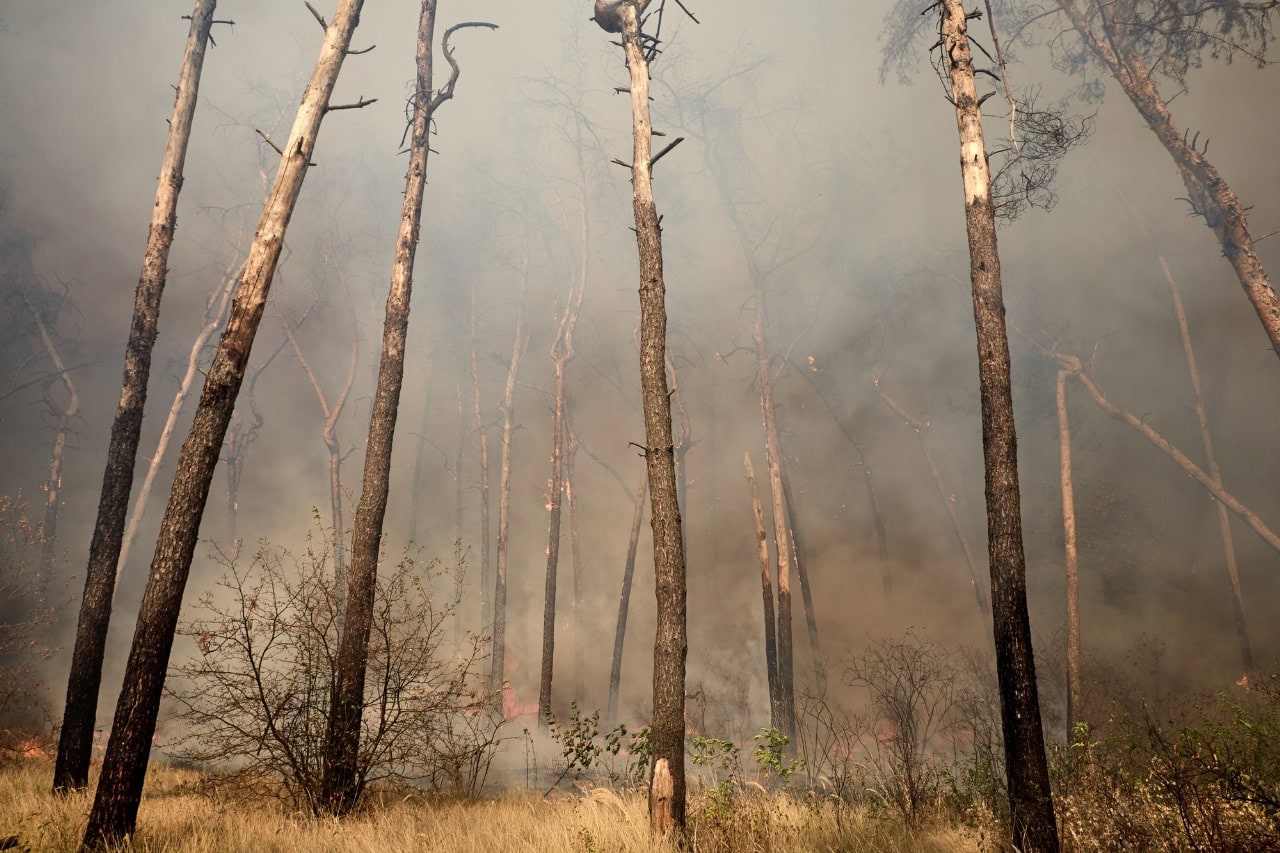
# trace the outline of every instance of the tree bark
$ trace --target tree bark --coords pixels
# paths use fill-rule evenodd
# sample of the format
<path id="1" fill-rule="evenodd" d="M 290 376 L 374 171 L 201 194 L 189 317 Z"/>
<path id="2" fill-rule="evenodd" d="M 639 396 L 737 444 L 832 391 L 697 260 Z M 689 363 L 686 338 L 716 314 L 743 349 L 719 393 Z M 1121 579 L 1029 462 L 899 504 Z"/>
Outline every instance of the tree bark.
<path id="1" fill-rule="evenodd" d="M 646 440 L 645 455 L 649 481 L 651 525 L 653 535 L 657 616 L 653 671 L 653 713 L 651 731 L 653 754 L 649 807 L 651 828 L 657 835 L 682 835 L 685 826 L 686 802 L 684 759 L 684 704 L 687 645 L 685 561 L 675 466 L 671 408 L 665 367 L 666 345 L 666 315 L 660 226 L 652 189 L 648 67 L 641 44 L 638 10 L 634 2 L 622 3 L 622 40 L 631 81 L 630 89 L 633 121 L 633 211 L 640 267 L 640 371 Z"/>
<path id="2" fill-rule="evenodd" d="M 295 118 L 267 204 L 263 209 L 229 319 L 209 370 L 192 426 L 181 453 L 142 603 L 98 787 L 84 839 L 85 847 L 101 847 L 118 843 L 133 832 L 176 624 L 211 480 L 282 248 L 285 232 L 309 166 L 320 126 L 359 17 L 362 0 L 342 0 L 326 32 L 320 55 Z"/>
<path id="3" fill-rule="evenodd" d="M 512 465 L 512 440 L 515 393 L 522 359 L 527 346 L 527 333 L 525 327 L 528 279 L 528 252 L 526 247 L 512 350 L 502 404 L 503 421 L 501 439 L 501 455 L 499 485 L 499 506 L 496 551 L 495 586 L 493 601 L 493 641 L 489 682 L 490 693 L 502 696 L 505 671 L 505 636 Z"/>
<path id="4" fill-rule="evenodd" d="M 545 733 L 548 727 L 554 669 L 555 623 L 558 563 L 561 534 L 562 499 L 564 490 L 563 467 L 565 400 L 564 396 L 565 362 L 557 357 L 555 364 L 554 418 L 551 475 L 548 488 L 549 512 L 548 543 L 546 551 L 547 558 L 545 576 L 538 711 L 539 729 Z"/>
<path id="5" fill-rule="evenodd" d="M 1186 186 L 1193 211 L 1202 217 L 1213 232 L 1262 324 L 1274 350 L 1280 355 L 1280 303 L 1264 267 L 1254 248 L 1245 210 L 1230 187 L 1204 155 L 1179 132 L 1165 101 L 1154 82 L 1151 72 L 1134 46 L 1125 26 L 1108 3 L 1099 4 L 1103 33 L 1101 38 L 1074 0 L 1058 0 L 1058 4 L 1094 55 L 1106 66 L 1173 160 Z"/>
<path id="6" fill-rule="evenodd" d="M 780 731 L 789 739 L 789 748 L 794 749 L 796 729 L 794 680 L 794 661 L 790 567 L 793 554 L 784 496 L 781 450 L 774 405 L 769 351 L 765 334 L 766 322 L 765 293 L 763 287 L 756 287 L 756 314 L 753 337 L 757 359 L 757 376 L 771 494 L 778 581 L 777 646 L 777 678 L 779 691 Z"/>
<path id="7" fill-rule="evenodd" d="M 573 618 L 574 688 L 572 694 L 573 699 L 581 703 L 583 699 L 583 683 L 584 679 L 583 584 L 584 567 L 581 545 L 581 533 L 578 502 L 576 494 L 576 457 L 579 444 L 571 424 L 568 428 L 568 449 L 565 461 L 565 499 L 569 512 L 570 539 L 573 591 Z"/>
<path id="8" fill-rule="evenodd" d="M 798 528 L 798 516 L 796 510 L 788 467 L 783 465 L 781 469 L 782 477 L 781 482 L 791 544 L 791 554 L 801 591 L 815 682 L 816 693 L 820 695 L 825 692 L 826 681 L 825 662 L 821 650 L 811 587 L 807 571 L 807 565 Z"/>
<path id="9" fill-rule="evenodd" d="M 346 612 L 335 667 L 334 701 L 329 718 L 321 796 L 326 809 L 337 816 L 347 813 L 356 805 L 366 779 L 358 757 L 370 634 L 379 557 L 390 482 L 391 456 L 403 378 L 414 264 L 419 240 L 432 117 L 442 103 L 451 98 L 460 70 L 449 50 L 449 34 L 468 23 L 453 26 L 445 33 L 441 48 L 453 71 L 447 84 L 433 95 L 431 88 L 436 1 L 422 0 L 415 53 L 416 74 L 410 147 L 401 217 L 387 299 L 380 361 L 365 455 L 362 490 L 354 518 L 351 563 Z"/>
<path id="10" fill-rule="evenodd" d="M 55 766 L 53 788 L 56 793 L 87 787 L 101 675 L 119 555 L 132 484 L 160 304 L 167 273 L 169 251 L 176 226 L 176 208 L 206 48 L 217 0 L 198 0 L 194 5 L 163 159 L 126 350 L 121 393 L 112 426 L 97 517 L 92 538 Z"/>
<path id="11" fill-rule="evenodd" d="M 763 605 L 765 662 L 770 709 L 771 728 L 780 729 L 782 721 L 782 704 L 778 682 L 776 628 L 770 561 L 765 523 L 754 471 L 747 451 L 744 455 L 744 465 L 752 503 L 758 558 L 761 574 Z"/>
<path id="12" fill-rule="evenodd" d="M 621 586 L 610 677 L 606 723 L 612 727 L 617 721 L 624 644 L 629 613 L 629 607 L 639 538 L 648 481 L 647 469 L 642 477 L 637 489 Z"/>
<path id="13" fill-rule="evenodd" d="M 469 325 L 471 342 L 470 367 L 472 390 L 473 414 L 479 442 L 480 491 L 479 498 L 480 520 L 480 542 L 481 560 L 480 573 L 481 605 L 480 632 L 486 630 L 491 623 L 492 605 L 490 547 L 490 510 L 488 425 L 483 416 L 478 361 L 479 342 L 477 332 L 476 282 L 473 277 L 470 286 L 470 310 Z"/>
<path id="14" fill-rule="evenodd" d="M 950 81 L 960 146 L 980 382 L 989 551 L 995 642 L 1011 814 L 1012 843 L 1021 850 L 1056 853 L 1059 846 L 1042 731 L 1026 593 L 1025 567 L 1008 344 L 990 179 L 967 29 L 967 19 L 962 0 L 943 0 L 941 7 L 942 50 Z"/>
<path id="15" fill-rule="evenodd" d="M 1064 538 L 1067 634 L 1066 650 L 1067 686 L 1066 719 L 1066 734 L 1068 743 L 1074 742 L 1074 732 L 1082 691 L 1081 662 L 1081 632 L 1079 602 L 1079 581 L 1070 430 L 1065 394 L 1065 386 L 1069 371 L 1059 370 L 1056 381 L 1056 405 L 1059 428 L 1060 450 L 1060 476 Z"/>

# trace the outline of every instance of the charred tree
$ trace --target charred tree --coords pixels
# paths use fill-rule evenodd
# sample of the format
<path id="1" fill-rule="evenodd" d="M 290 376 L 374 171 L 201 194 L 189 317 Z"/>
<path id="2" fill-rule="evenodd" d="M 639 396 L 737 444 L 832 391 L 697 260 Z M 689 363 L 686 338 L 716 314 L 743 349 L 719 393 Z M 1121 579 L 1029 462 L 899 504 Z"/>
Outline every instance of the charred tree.
<path id="1" fill-rule="evenodd" d="M 582 175 L 580 207 L 580 266 L 562 309 L 549 353 L 554 366 L 555 381 L 553 395 L 553 442 L 551 456 L 551 476 L 549 482 L 549 512 L 547 558 L 544 591 L 543 628 L 538 708 L 540 729 L 546 730 L 551 702 L 554 671 L 555 625 L 557 583 L 563 504 L 566 484 L 565 473 L 565 447 L 568 433 L 566 387 L 567 366 L 575 357 L 573 337 L 583 298 L 588 272 L 588 229 L 585 175 Z"/>
<path id="2" fill-rule="evenodd" d="M 610 676 L 606 724 L 613 726 L 617 721 L 623 654 L 635 565 L 648 481 L 647 469 L 637 488 L 621 585 Z"/>
<path id="3" fill-rule="evenodd" d="M 493 24 L 469 23 L 455 25 L 446 31 L 442 41 L 442 53 L 452 69 L 448 82 L 434 95 L 431 89 L 436 0 L 422 0 L 416 42 L 416 72 L 409 155 L 402 212 L 388 294 L 378 377 L 370 419 L 361 495 L 354 518 L 351 563 L 345 615 L 335 667 L 334 701 L 329 716 L 322 789 L 325 808 L 335 815 L 346 814 L 357 802 L 365 781 L 364 770 L 357 763 L 377 571 L 389 489 L 392 446 L 402 386 L 414 263 L 419 236 L 427 166 L 429 132 L 434 114 L 443 103 L 452 98 L 460 70 L 449 48 L 449 36 L 459 28 L 477 25 L 497 29 Z"/>
<path id="4" fill-rule="evenodd" d="M 96 522 L 92 538 L 54 770 L 53 791 L 58 792 L 87 787 L 107 631 L 140 434 L 160 304 L 167 273 L 169 252 L 176 226 L 176 210 L 207 44 L 213 23 L 216 0 L 197 0 L 193 9 L 158 186 L 126 350 L 121 394 L 112 426 Z"/>
<path id="5" fill-rule="evenodd" d="M 1280 302 L 1255 247 L 1248 225 L 1245 207 L 1206 156 L 1208 144 L 1198 148 L 1198 137 L 1179 130 L 1157 85 L 1144 43 L 1155 51 L 1153 59 L 1157 67 L 1173 68 L 1175 80 L 1185 73 L 1185 66 L 1199 65 L 1198 51 L 1188 52 L 1173 39 L 1192 45 L 1199 40 L 1231 55 L 1233 26 L 1242 30 L 1259 26 L 1264 48 L 1271 30 L 1267 21 L 1272 4 L 1206 3 L 1191 11 L 1175 8 L 1174 4 L 1154 4 L 1163 19 L 1171 10 L 1175 20 L 1146 21 L 1138 14 L 1135 0 L 1097 4 L 1097 16 L 1091 18 L 1072 0 L 1058 0 L 1058 5 L 1068 17 L 1089 51 L 1106 67 L 1173 160 L 1183 180 L 1191 208 L 1213 232 L 1259 318 L 1274 350 L 1280 355 Z M 1202 16 L 1222 14 L 1225 33 L 1208 33 L 1200 30 Z M 1153 34 L 1173 33 L 1167 45 Z"/>
<path id="6" fill-rule="evenodd" d="M 100 778 L 84 838 L 85 847 L 100 848 L 120 843 L 134 828 L 168 662 L 187 578 L 211 481 L 282 248 L 285 232 L 308 170 L 321 122 L 331 108 L 329 100 L 358 21 L 362 0 L 341 0 L 332 22 L 326 26 L 322 49 L 283 151 L 273 186 L 260 218 L 228 322 L 211 365 L 189 435 L 183 446 L 142 603 Z M 106 598 L 115 571 L 108 571 L 103 593 Z"/>
<path id="7" fill-rule="evenodd" d="M 757 364 L 757 377 L 771 495 L 778 580 L 777 600 L 777 670 L 781 731 L 794 746 L 796 734 L 792 608 L 790 581 L 790 568 L 793 557 L 792 539 L 786 507 L 783 482 L 783 464 L 773 396 L 771 362 L 766 335 L 766 305 L 764 288 L 758 287 L 755 294 L 756 312 L 753 334 Z"/>
<path id="8" fill-rule="evenodd" d="M 584 653 L 583 612 L 583 582 L 584 568 L 581 544 L 581 534 L 576 474 L 576 458 L 579 445 L 576 433 L 570 424 L 568 431 L 568 443 L 564 473 L 564 495 L 569 513 L 571 566 L 573 590 L 573 618 L 574 688 L 571 697 L 580 703 L 583 699 Z"/>
<path id="9" fill-rule="evenodd" d="M 686 812 L 684 757 L 685 668 L 687 649 L 685 560 L 675 467 L 671 406 L 665 367 L 667 324 L 660 225 L 652 190 L 651 133 L 649 102 L 649 68 L 640 31 L 639 16 L 644 7 L 631 0 L 612 4 L 596 3 L 596 18 L 608 30 L 616 10 L 629 72 L 633 125 L 633 155 L 632 159 L 633 211 L 640 268 L 640 373 L 645 424 L 645 447 L 654 553 L 657 623 L 653 667 L 652 766 L 649 802 L 650 826 L 656 835 L 683 835 Z M 602 4 L 611 14 L 602 20 Z"/>
<path id="10" fill-rule="evenodd" d="M 471 345 L 470 352 L 470 370 L 473 416 L 477 433 L 479 449 L 479 471 L 480 549 L 481 553 L 480 582 L 481 598 L 480 631 L 487 630 L 492 618 L 490 544 L 490 498 L 489 477 L 488 422 L 483 415 L 478 360 L 479 340 L 477 332 L 477 286 L 473 277 L 469 289 L 470 300 L 469 327 Z"/>
<path id="11" fill-rule="evenodd" d="M 1009 356 L 991 184 L 967 26 L 968 18 L 961 0 L 944 0 L 939 4 L 941 64 L 949 81 L 959 136 L 980 384 L 993 623 L 1011 816 L 1012 843 L 1021 850 L 1056 853 L 1059 846 L 1042 729 L 1026 593 L 1026 579 Z"/>
<path id="12" fill-rule="evenodd" d="M 501 460 L 500 464 L 498 525 L 496 547 L 495 584 L 493 600 L 493 633 L 489 687 L 490 693 L 500 695 L 504 688 L 506 610 L 512 466 L 512 435 L 514 427 L 514 402 L 520 367 L 528 342 L 525 320 L 529 271 L 528 249 L 526 245 L 520 288 L 519 304 L 507 377 L 502 402 Z"/>
<path id="13" fill-rule="evenodd" d="M 757 551 L 761 574 L 763 605 L 765 662 L 770 705 L 771 727 L 782 730 L 782 707 L 778 676 L 775 609 L 771 577 L 771 570 L 766 527 L 753 468 L 748 451 L 744 456 L 744 465 L 752 504 Z"/>

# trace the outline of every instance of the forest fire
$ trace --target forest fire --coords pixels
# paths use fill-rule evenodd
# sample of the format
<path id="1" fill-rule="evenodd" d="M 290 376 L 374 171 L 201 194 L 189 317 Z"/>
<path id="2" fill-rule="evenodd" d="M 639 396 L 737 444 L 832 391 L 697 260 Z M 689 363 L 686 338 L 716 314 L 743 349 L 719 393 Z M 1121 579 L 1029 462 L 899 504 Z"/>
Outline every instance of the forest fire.
<path id="1" fill-rule="evenodd" d="M 17 754 L 21 757 L 27 759 L 48 759 L 52 757 L 51 753 L 42 739 L 36 736 L 32 736 L 22 741 L 17 748 Z"/>
<path id="2" fill-rule="evenodd" d="M 700 21 L 697 0 L 561 0 L 561 4 L 186 1 L 170 15 L 130 2 L 88 15 L 72 0 L 0 6 L 0 622 L 0 849 L 12 825 L 26 848 L 174 847 L 163 822 L 235 801 L 302 849 L 383 849 L 399 809 L 439 849 L 519 850 L 577 822 L 546 849 L 858 850 L 871 818 L 886 829 L 877 849 L 1280 849 L 1280 311 L 1280 157 L 1280 0 L 829 3 L 817 14 L 752 0 Z M 514 802 L 526 818 L 515 842 L 489 843 Z M 596 821 L 584 790 L 608 790 L 616 813 Z M 456 807 L 456 838 L 418 820 Z"/>

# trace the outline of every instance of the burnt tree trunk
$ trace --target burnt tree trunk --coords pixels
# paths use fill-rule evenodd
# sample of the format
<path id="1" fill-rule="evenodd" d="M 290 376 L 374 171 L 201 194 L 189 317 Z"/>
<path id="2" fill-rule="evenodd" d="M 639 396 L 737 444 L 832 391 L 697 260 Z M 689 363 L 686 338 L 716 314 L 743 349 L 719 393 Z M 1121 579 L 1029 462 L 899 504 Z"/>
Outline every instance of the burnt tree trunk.
<path id="1" fill-rule="evenodd" d="M 176 210 L 204 58 L 217 0 L 197 0 L 193 9 L 155 201 L 126 350 L 121 393 L 111 429 L 107 457 L 79 616 L 54 772 L 53 791 L 58 792 L 87 787 L 99 690 L 118 561 L 132 485 L 160 304 L 167 273 L 169 251 L 176 226 Z"/>
<path id="2" fill-rule="evenodd" d="M 579 703 L 583 700 L 584 663 L 583 602 L 583 582 L 584 568 L 581 544 L 581 532 L 577 494 L 576 461 L 578 446 L 577 435 L 570 424 L 568 431 L 568 444 L 564 474 L 564 496 L 569 511 L 570 545 L 573 591 L 573 616 L 574 686 L 572 698 Z"/>
<path id="3" fill-rule="evenodd" d="M 807 565 L 798 530 L 798 518 L 791 483 L 789 468 L 784 464 L 781 469 L 782 477 L 782 488 L 791 544 L 791 554 L 800 585 L 815 681 L 814 685 L 816 693 L 820 695 L 825 693 L 825 662 L 821 652 L 813 598 L 807 570 Z"/>
<path id="4" fill-rule="evenodd" d="M 428 156 L 428 138 L 435 110 L 452 95 L 460 70 L 449 49 L 449 34 L 466 24 L 455 25 L 445 32 L 441 48 L 453 71 L 446 85 L 433 95 L 431 88 L 436 0 L 422 0 L 415 53 L 416 73 L 409 157 L 401 216 L 387 299 L 378 377 L 371 411 L 361 494 L 354 517 L 350 573 L 345 616 L 335 665 L 333 703 L 329 716 L 321 796 L 326 809 L 337 816 L 351 811 L 362 791 L 366 776 L 358 758 L 370 634 L 384 518 L 389 494 L 391 457 L 403 377 L 414 263 L 419 238 Z"/>
<path id="5" fill-rule="evenodd" d="M 959 137 L 980 381 L 988 536 L 995 644 L 1011 816 L 1012 843 L 1021 850 L 1056 853 L 1059 845 L 1043 738 L 1028 610 L 1009 354 L 991 187 L 964 7 L 961 0 L 943 0 L 940 9 L 943 59 L 948 72 Z"/>
<path id="6" fill-rule="evenodd" d="M 778 682 L 776 631 L 774 597 L 771 580 L 771 569 L 766 528 L 754 472 L 748 451 L 744 456 L 744 466 L 751 496 L 757 552 L 761 573 L 763 604 L 765 660 L 770 709 L 771 728 L 780 729 L 782 721 L 781 697 Z"/>
<path id="7" fill-rule="evenodd" d="M 512 466 L 512 441 L 515 394 L 521 362 L 527 346 L 527 333 L 525 327 L 528 279 L 528 253 L 526 248 L 520 290 L 518 311 L 513 338 L 512 350 L 502 403 L 501 460 L 500 464 L 498 525 L 496 547 L 495 586 L 493 600 L 493 634 L 489 691 L 500 696 L 504 686 L 506 610 Z"/>
<path id="8" fill-rule="evenodd" d="M 1074 0 L 1057 0 L 1087 46 L 1110 72 L 1173 160 L 1182 178 L 1194 211 L 1201 216 L 1213 232 L 1262 324 L 1274 350 L 1280 356 L 1280 303 L 1261 260 L 1256 253 L 1246 217 L 1246 209 L 1202 151 L 1197 149 L 1178 129 L 1164 99 L 1125 26 L 1109 3 L 1098 4 L 1103 32 L 1099 34 Z"/>
<path id="9" fill-rule="evenodd" d="M 652 189 L 648 66 L 641 43 L 637 5 L 629 1 L 620 5 L 622 38 L 630 80 L 633 126 L 633 211 L 640 267 L 640 373 L 645 424 L 645 455 L 649 481 L 651 522 L 653 538 L 657 616 L 653 669 L 653 711 L 651 733 L 653 756 L 649 803 L 650 824 L 655 834 L 683 836 L 686 812 L 684 699 L 687 646 L 685 561 L 675 466 L 671 405 L 665 368 L 667 323 L 660 226 Z"/>
<path id="10" fill-rule="evenodd" d="M 420 546 L 424 544 L 418 540 L 418 526 L 421 513 L 421 502 L 425 477 L 427 438 L 429 430 L 431 408 L 436 375 L 434 370 L 435 358 L 429 353 L 427 359 L 427 375 L 423 383 L 425 387 L 423 408 L 416 441 L 410 504 L 409 541 Z"/>
<path id="11" fill-rule="evenodd" d="M 756 288 L 756 314 L 753 336 L 757 360 L 757 378 L 771 494 L 778 578 L 777 637 L 777 673 L 781 714 L 779 730 L 789 739 L 789 749 L 794 750 L 796 732 L 792 614 L 790 571 L 793 553 L 784 496 L 781 450 L 774 405 L 770 359 L 766 335 L 766 309 L 764 288 Z"/>
<path id="12" fill-rule="evenodd" d="M 545 576 L 538 710 L 539 729 L 546 733 L 548 727 L 554 669 L 555 624 L 558 564 L 561 535 L 561 521 L 564 485 L 563 479 L 565 383 L 565 364 L 563 358 L 555 358 L 554 420 L 551 462 L 552 466 L 548 489 L 549 511 L 547 557 Z"/>
<path id="13" fill-rule="evenodd" d="M 571 286 L 560 316 L 549 354 L 554 364 L 555 378 L 553 397 L 553 440 L 549 489 L 549 524 L 544 596 L 543 629 L 538 709 L 540 730 L 546 731 L 551 700 L 554 669 L 555 626 L 557 582 L 563 502 L 565 491 L 565 449 L 568 432 L 566 386 L 567 366 L 575 357 L 573 337 L 583 298 L 588 271 L 587 212 L 585 175 L 583 175 L 582 192 L 579 209 L 581 258 L 579 270 Z"/>
<path id="14" fill-rule="evenodd" d="M 478 360 L 479 343 L 477 329 L 476 283 L 473 276 L 470 286 L 470 304 L 469 327 L 471 343 L 470 356 L 470 375 L 472 387 L 473 414 L 479 445 L 480 490 L 479 494 L 481 563 L 480 570 L 481 607 L 479 632 L 486 631 L 491 622 L 491 612 L 490 511 L 488 425 L 483 415 Z"/>
<path id="15" fill-rule="evenodd" d="M 621 585 L 610 676 L 606 725 L 613 726 L 617 721 L 623 654 L 633 579 L 648 480 L 647 469 L 637 489 Z"/>
<path id="16" fill-rule="evenodd" d="M 321 51 L 282 154 L 279 170 L 260 218 L 229 320 L 208 373 L 193 423 L 182 450 L 141 607 L 97 791 L 84 838 L 84 846 L 96 848 L 120 843 L 134 828 L 175 628 L 210 485 L 283 244 L 285 232 L 303 183 L 322 121 L 329 108 L 329 100 L 358 22 L 362 0 L 342 0 L 325 32 Z"/>

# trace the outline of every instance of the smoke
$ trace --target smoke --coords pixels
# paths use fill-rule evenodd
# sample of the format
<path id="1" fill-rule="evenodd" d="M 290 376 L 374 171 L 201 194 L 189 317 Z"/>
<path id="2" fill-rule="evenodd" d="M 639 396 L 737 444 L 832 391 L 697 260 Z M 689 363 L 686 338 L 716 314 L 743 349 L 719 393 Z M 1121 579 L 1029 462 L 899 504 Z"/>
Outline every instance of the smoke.
<path id="1" fill-rule="evenodd" d="M 825 654 L 836 664 L 846 649 L 920 625 L 944 643 L 989 644 L 942 500 L 952 501 L 985 573 L 983 487 L 974 348 L 953 114 L 920 55 L 917 84 L 878 83 L 880 21 L 891 4 L 819 4 L 800 15 L 784 5 L 757 2 L 699 9 L 702 25 L 669 16 L 666 51 L 654 67 L 655 128 L 687 139 L 654 168 L 663 219 L 672 353 L 692 425 L 684 511 L 689 557 L 690 685 L 719 700 L 742 695 L 755 721 L 766 720 L 758 572 L 741 453 L 764 456 L 751 341 L 751 260 L 774 267 L 767 279 L 778 401 Z M 522 278 L 528 274 L 530 343 L 515 402 L 508 650 L 522 662 L 512 681 L 522 697 L 536 696 L 551 445 L 551 334 L 580 257 L 575 218 L 580 197 L 589 206 L 589 279 L 568 379 L 582 517 L 583 626 L 574 628 L 567 512 L 560 568 L 556 693 L 567 701 L 575 680 L 573 643 L 583 645 L 582 707 L 603 707 L 632 495 L 642 467 L 634 446 L 643 437 L 633 336 L 637 307 L 628 175 L 629 119 L 621 54 L 588 20 L 589 6 L 482 3 L 440 7 L 440 24 L 491 19 L 500 31 L 462 30 L 453 41 L 462 72 L 455 98 L 438 112 L 386 529 L 393 552 L 414 532 L 425 554 L 450 562 L 458 538 L 478 579 L 478 449 L 470 410 L 468 287 L 479 289 L 478 345 L 496 535 L 499 408 Z M 1053 213 L 1032 212 L 1000 231 L 1009 319 L 1082 358 L 1113 401 L 1140 414 L 1196 461 L 1202 454 L 1177 327 L 1155 255 L 1165 256 L 1183 288 L 1226 487 L 1264 519 L 1280 525 L 1280 457 L 1267 448 L 1280 396 L 1275 360 L 1212 235 L 1176 198 L 1184 191 L 1172 164 L 1120 93 L 1109 90 L 1089 145 L 1062 163 Z M 0 52 L 0 158 L 5 236 L 31 234 L 31 269 L 54 291 L 65 281 L 72 304 L 59 331 L 75 349 L 82 406 L 63 479 L 66 498 L 59 534 L 69 570 L 83 571 L 140 259 L 188 10 L 183 3 L 87 5 L 59 1 L 8 7 Z M 345 488 L 355 504 L 405 159 L 398 155 L 413 57 L 412 7 L 370 3 L 355 40 L 376 50 L 346 61 L 335 101 L 377 97 L 377 105 L 327 117 L 249 369 L 264 367 L 292 322 L 327 395 L 342 387 L 352 324 L 362 335 L 355 385 L 339 425 Z M 1074 383 L 1068 389 L 1075 455 L 1086 649 L 1106 657 L 1150 634 L 1168 642 L 1168 664 L 1211 686 L 1239 677 L 1214 503 L 1169 460 L 1100 412 Z M 300 5 L 224 1 L 203 77 L 143 435 L 139 482 L 210 294 L 247 246 L 275 157 L 256 132 L 282 141 L 320 40 L 315 23 Z M 289 348 L 262 370 L 253 399 L 264 421 L 245 457 L 235 510 L 237 537 L 296 543 L 329 502 L 320 405 Z M 1256 237 L 1280 229 L 1279 175 L 1275 70 L 1233 65 L 1199 69 L 1173 106 L 1181 124 L 1212 135 L 1212 159 L 1248 205 Z M 1053 363 L 1015 336 L 1012 342 L 1032 614 L 1041 656 L 1053 656 L 1064 617 Z M 0 493 L 36 496 L 47 473 L 50 436 L 37 388 L 0 399 Z M 112 626 L 101 715 L 110 712 L 176 453 L 171 451 L 122 581 Z M 1280 649 L 1276 555 L 1239 524 L 1234 527 L 1256 655 L 1270 663 Z M 624 666 L 623 705 L 633 717 L 647 707 L 653 622 L 651 549 L 643 531 Z M 864 449 L 885 520 L 894 597 L 886 600 L 862 468 L 817 387 Z M 43 368 L 17 315 L 6 317 L 2 394 Z M 936 491 L 913 433 L 875 395 L 873 376 L 912 414 L 925 420 L 948 493 Z M 1031 48 L 1011 67 L 1019 85 L 1043 85 L 1047 102 L 1073 85 Z M 231 513 L 220 468 L 201 535 L 226 544 Z M 187 595 L 200 595 L 217 577 L 199 550 Z M 801 605 L 796 595 L 797 677 L 809 673 Z M 455 471 L 459 389 L 463 397 L 463 470 Z M 1273 273 L 1280 268 L 1280 238 L 1258 244 Z M 717 176 L 747 228 L 740 241 Z M 461 530 L 455 522 L 455 476 L 465 498 Z"/>

